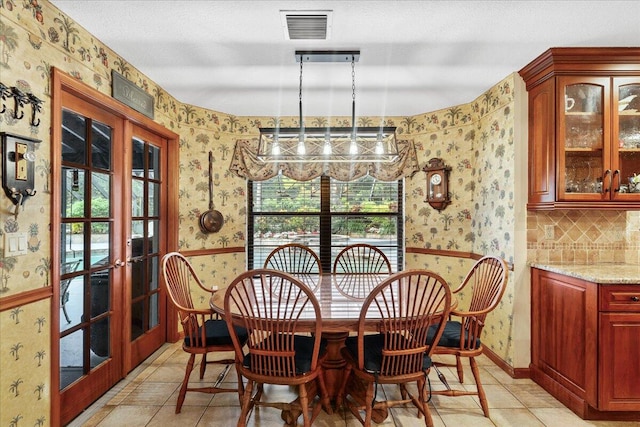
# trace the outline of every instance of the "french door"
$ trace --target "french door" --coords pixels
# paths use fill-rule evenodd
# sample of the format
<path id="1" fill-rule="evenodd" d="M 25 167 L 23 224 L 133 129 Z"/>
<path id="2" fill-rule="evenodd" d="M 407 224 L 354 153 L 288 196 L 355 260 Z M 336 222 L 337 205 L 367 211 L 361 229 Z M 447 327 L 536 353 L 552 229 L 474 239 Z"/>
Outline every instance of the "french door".
<path id="1" fill-rule="evenodd" d="M 60 213 L 59 230 L 60 239 L 59 256 L 60 267 L 58 333 L 59 355 L 60 423 L 66 423 L 123 377 L 123 366 L 124 302 L 122 298 L 126 278 L 122 260 L 125 255 L 125 248 L 120 242 L 124 231 L 122 218 L 126 215 L 121 197 L 123 184 L 124 150 L 116 149 L 124 137 L 124 127 L 121 119 L 64 92 L 62 96 L 61 133 Z"/>
<path id="2" fill-rule="evenodd" d="M 124 191 L 132 196 L 124 198 L 130 201 L 129 215 L 125 232 L 128 249 L 127 264 L 131 266 L 128 270 L 128 314 L 126 318 L 129 324 L 129 349 L 125 356 L 125 368 L 127 372 L 144 360 L 166 340 L 166 299 L 160 284 L 160 258 L 166 251 L 165 243 L 166 203 L 166 181 L 162 178 L 166 175 L 162 167 L 165 162 L 167 140 L 138 126 L 133 126 L 130 138 L 131 148 L 127 161 L 127 171 L 130 183 Z"/>
<path id="3" fill-rule="evenodd" d="M 161 282 L 160 259 L 169 249 L 175 250 L 176 236 L 168 231 L 168 184 L 178 180 L 168 164 L 168 158 L 176 156 L 177 136 L 163 133 L 157 124 L 134 123 L 108 105 L 111 101 L 93 102 L 95 97 L 85 97 L 77 90 L 62 90 L 56 80 L 65 77 L 54 72 L 56 108 L 52 125 L 57 127 L 53 133 L 53 225 L 57 231 L 53 239 L 54 299 L 52 350 L 52 383 L 60 392 L 52 401 L 60 425 L 65 425 L 164 343 L 167 337 L 167 319 L 166 300 Z M 78 84 L 70 80 L 69 85 Z"/>

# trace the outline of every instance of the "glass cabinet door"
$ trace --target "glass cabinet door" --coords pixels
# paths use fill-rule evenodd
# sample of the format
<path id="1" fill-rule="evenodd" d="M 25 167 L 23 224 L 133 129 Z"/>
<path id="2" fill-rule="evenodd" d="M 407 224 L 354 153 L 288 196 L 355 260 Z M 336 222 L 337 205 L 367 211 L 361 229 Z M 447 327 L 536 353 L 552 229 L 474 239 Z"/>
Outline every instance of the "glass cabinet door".
<path id="1" fill-rule="evenodd" d="M 610 198 L 608 188 L 612 175 L 610 168 L 609 131 L 609 106 L 610 98 L 609 93 L 610 79 L 604 78 L 560 77 L 558 89 L 560 94 L 558 98 L 559 124 L 557 137 L 558 151 L 558 191 L 560 200 L 575 200 L 596 201 Z"/>
<path id="2" fill-rule="evenodd" d="M 613 91 L 614 101 L 613 121 L 614 125 L 613 163 L 612 168 L 614 176 L 612 187 L 612 197 L 620 199 L 640 199 L 640 78 L 615 78 Z"/>

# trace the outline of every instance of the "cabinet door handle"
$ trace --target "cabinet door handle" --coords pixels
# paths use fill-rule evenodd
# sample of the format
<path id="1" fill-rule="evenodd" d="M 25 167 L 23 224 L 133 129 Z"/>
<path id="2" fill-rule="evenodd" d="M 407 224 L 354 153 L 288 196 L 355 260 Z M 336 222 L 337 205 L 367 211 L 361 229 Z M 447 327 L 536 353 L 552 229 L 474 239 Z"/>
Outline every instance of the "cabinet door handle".
<path id="1" fill-rule="evenodd" d="M 640 297 L 636 296 L 632 296 L 630 299 L 635 302 L 636 302 L 640 301 Z"/>
<path id="2" fill-rule="evenodd" d="M 604 173 L 603 179 L 602 192 L 603 195 L 610 191 L 612 186 L 613 179 L 611 176 L 611 170 L 607 169 Z M 608 175 L 610 179 L 610 181 L 608 187 L 606 185 L 606 179 Z"/>
<path id="3" fill-rule="evenodd" d="M 612 184 L 616 176 L 618 176 L 618 183 L 616 189 L 613 191 L 618 192 L 620 191 L 620 170 L 618 169 L 616 169 L 613 174 L 613 176 L 611 182 Z"/>

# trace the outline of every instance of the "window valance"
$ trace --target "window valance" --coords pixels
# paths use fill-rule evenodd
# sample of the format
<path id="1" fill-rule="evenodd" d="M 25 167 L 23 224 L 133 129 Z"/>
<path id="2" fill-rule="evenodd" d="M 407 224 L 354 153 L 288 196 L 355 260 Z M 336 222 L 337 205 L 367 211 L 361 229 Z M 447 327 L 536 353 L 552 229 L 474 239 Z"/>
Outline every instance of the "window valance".
<path id="1" fill-rule="evenodd" d="M 256 156 L 259 140 L 255 138 L 248 140 L 237 140 L 235 146 L 229 169 L 239 177 L 255 181 L 267 180 L 277 175 L 281 171 L 284 176 L 300 181 L 307 181 L 322 175 L 329 176 L 340 181 L 349 181 L 359 178 L 368 174 L 381 181 L 393 181 L 405 177 L 409 177 L 420 170 L 413 141 L 405 140 L 398 140 L 399 156 L 395 162 L 387 163 L 329 163 L 321 162 L 291 163 L 283 162 L 277 163 L 260 161 Z"/>

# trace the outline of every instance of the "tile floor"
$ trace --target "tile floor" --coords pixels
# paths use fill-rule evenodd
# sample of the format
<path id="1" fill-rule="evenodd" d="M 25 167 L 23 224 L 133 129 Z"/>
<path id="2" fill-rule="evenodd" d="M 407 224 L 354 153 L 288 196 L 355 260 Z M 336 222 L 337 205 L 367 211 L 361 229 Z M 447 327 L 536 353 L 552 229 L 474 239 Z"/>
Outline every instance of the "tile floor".
<path id="1" fill-rule="evenodd" d="M 173 426 L 187 427 L 216 426 L 231 426 L 236 424 L 239 411 L 237 396 L 232 393 L 217 394 L 188 393 L 180 415 L 175 413 L 175 405 L 187 358 L 186 354 L 181 350 L 180 343 L 165 345 L 83 413 L 70 423 L 70 427 Z M 483 357 L 478 360 L 491 411 L 491 419 L 485 418 L 476 397 L 459 397 L 433 396 L 431 407 L 435 427 L 502 426 L 532 427 L 536 426 L 559 427 L 605 426 L 640 427 L 640 422 L 583 421 L 530 379 L 513 379 L 487 358 Z M 381 426 L 413 426 L 424 425 L 423 419 L 417 419 L 415 407 L 411 406 L 391 408 L 389 418 Z M 284 426 L 277 409 L 262 407 L 253 410 L 249 420 L 249 426 Z M 322 411 L 313 426 L 343 426 L 348 427 L 361 425 L 349 412 L 339 411 L 330 416 Z M 441 368 L 453 388 L 463 387 L 456 379 L 455 369 Z M 216 380 L 223 368 L 216 365 L 209 365 L 204 379 Z M 235 370 L 231 368 L 223 381 L 235 388 Z M 293 396 L 292 390 L 281 386 L 271 391 L 264 391 Z M 432 369 L 430 377 L 432 386 L 436 388 L 442 386 Z M 473 384 L 473 377 L 470 371 L 465 371 L 465 380 Z M 387 393 L 396 392 L 397 388 L 385 386 L 383 390 Z M 198 381 L 197 369 L 193 370 L 192 381 Z"/>

